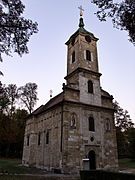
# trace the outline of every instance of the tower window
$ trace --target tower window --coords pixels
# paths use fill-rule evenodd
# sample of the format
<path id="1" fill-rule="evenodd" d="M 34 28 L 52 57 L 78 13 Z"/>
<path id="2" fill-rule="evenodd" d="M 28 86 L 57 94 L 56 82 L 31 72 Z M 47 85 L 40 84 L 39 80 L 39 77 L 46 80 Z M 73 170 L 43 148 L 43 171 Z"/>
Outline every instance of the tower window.
<path id="1" fill-rule="evenodd" d="M 49 144 L 49 131 L 47 131 L 46 136 L 46 144 Z"/>
<path id="2" fill-rule="evenodd" d="M 105 126 L 107 127 L 105 127 L 107 132 L 111 131 L 111 124 L 109 119 L 106 119 Z"/>
<path id="3" fill-rule="evenodd" d="M 91 61 L 91 52 L 88 50 L 86 50 L 86 60 Z"/>
<path id="4" fill-rule="evenodd" d="M 93 93 L 93 83 L 90 79 L 88 82 L 88 93 Z"/>
<path id="5" fill-rule="evenodd" d="M 26 143 L 28 147 L 29 145 L 30 135 L 27 135 L 27 143 Z"/>
<path id="6" fill-rule="evenodd" d="M 76 62 L 75 61 L 75 51 L 73 51 L 72 56 L 72 63 Z"/>
<path id="7" fill-rule="evenodd" d="M 41 137 L 41 133 L 39 133 L 38 136 L 38 145 L 40 145 Z"/>
<path id="8" fill-rule="evenodd" d="M 94 118 L 93 117 L 89 117 L 89 131 L 95 131 L 95 129 Z"/>

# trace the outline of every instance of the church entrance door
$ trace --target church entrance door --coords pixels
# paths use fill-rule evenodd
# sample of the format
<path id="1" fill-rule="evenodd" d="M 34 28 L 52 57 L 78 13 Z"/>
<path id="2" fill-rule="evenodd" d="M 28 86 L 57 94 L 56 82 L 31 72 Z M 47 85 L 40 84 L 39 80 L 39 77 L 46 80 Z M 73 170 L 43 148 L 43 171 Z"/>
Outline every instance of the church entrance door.
<path id="1" fill-rule="evenodd" d="M 94 151 L 92 151 L 94 150 L 90 151 L 88 155 L 89 161 L 89 166 L 90 170 L 92 170 L 96 169 L 96 156 Z"/>

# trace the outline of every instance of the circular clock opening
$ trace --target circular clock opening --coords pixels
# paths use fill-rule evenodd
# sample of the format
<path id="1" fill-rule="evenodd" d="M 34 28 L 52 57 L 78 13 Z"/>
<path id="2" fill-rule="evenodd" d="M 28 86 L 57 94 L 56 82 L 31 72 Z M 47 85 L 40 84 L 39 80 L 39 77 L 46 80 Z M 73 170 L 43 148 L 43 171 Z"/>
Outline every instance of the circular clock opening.
<path id="1" fill-rule="evenodd" d="M 86 37 L 85 35 L 85 40 L 90 43 L 91 41 L 91 37 L 87 35 Z"/>

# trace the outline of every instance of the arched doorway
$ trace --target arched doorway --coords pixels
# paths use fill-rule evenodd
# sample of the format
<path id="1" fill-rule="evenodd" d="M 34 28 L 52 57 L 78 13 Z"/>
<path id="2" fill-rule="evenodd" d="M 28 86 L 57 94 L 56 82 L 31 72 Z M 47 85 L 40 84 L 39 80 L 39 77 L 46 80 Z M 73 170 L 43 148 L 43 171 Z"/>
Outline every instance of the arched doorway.
<path id="1" fill-rule="evenodd" d="M 96 155 L 94 151 L 92 150 L 91 150 L 88 155 L 89 161 L 89 166 L 90 170 L 95 169 L 96 169 Z"/>

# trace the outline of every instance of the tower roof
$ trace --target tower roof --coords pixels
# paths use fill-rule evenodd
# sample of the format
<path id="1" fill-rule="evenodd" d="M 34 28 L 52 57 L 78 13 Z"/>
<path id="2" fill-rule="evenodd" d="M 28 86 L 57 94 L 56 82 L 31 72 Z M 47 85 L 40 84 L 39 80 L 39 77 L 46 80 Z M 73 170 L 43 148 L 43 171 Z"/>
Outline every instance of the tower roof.
<path id="1" fill-rule="evenodd" d="M 87 35 L 91 37 L 91 39 L 92 39 L 96 41 L 99 39 L 95 37 L 94 34 L 88 31 L 84 28 L 85 24 L 84 26 L 83 18 L 81 16 L 79 22 L 79 27 L 77 31 L 73 34 L 65 44 L 67 45 L 71 44 L 69 43 L 73 41 L 72 40 L 76 38 L 77 36 L 81 34 L 81 35 L 86 36 Z"/>

